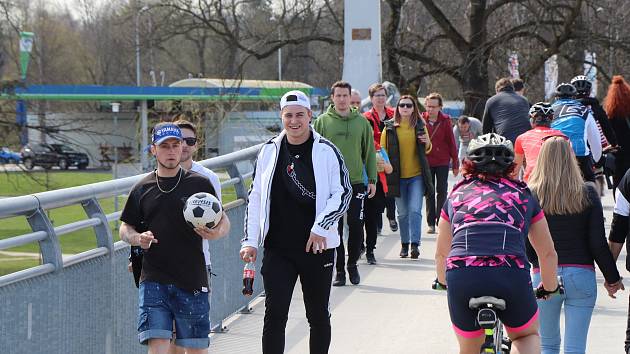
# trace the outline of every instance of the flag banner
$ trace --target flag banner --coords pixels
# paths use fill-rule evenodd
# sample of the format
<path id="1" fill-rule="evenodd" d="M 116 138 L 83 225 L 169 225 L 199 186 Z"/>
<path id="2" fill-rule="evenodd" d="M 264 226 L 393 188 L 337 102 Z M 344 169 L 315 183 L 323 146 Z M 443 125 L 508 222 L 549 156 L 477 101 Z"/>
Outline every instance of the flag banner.
<path id="1" fill-rule="evenodd" d="M 518 53 L 514 52 L 509 56 L 508 61 L 508 68 L 511 78 L 520 78 L 519 69 Z"/>
<path id="2" fill-rule="evenodd" d="M 558 72 L 557 55 L 555 54 L 550 57 L 550 58 L 546 60 L 544 68 L 545 70 L 545 100 L 549 101 L 553 98 L 557 84 L 558 76 Z"/>
<path id="3" fill-rule="evenodd" d="M 20 32 L 20 42 L 19 46 L 20 50 L 20 64 L 22 79 L 26 79 L 26 75 L 31 51 L 32 51 L 33 41 L 34 34 L 30 32 Z"/>
<path id="4" fill-rule="evenodd" d="M 584 75 L 588 78 L 592 85 L 591 93 L 591 97 L 597 97 L 597 66 L 596 68 L 597 61 L 597 57 L 595 52 L 590 52 L 585 49 L 584 70 Z"/>

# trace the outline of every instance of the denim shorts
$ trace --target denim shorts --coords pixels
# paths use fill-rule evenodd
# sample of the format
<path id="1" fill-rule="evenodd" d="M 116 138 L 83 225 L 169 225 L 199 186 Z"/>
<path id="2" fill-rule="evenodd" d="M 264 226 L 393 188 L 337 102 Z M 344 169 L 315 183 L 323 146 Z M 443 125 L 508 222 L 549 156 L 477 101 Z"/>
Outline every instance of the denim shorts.
<path id="1" fill-rule="evenodd" d="M 208 348 L 210 327 L 209 316 L 209 297 L 207 292 L 191 292 L 183 290 L 173 285 L 166 285 L 149 281 L 140 282 L 139 292 L 138 338 L 141 344 L 148 344 L 148 339 L 171 339 L 173 334 L 173 321 L 175 325 L 176 335 L 175 344 L 182 347 L 199 349 Z"/>

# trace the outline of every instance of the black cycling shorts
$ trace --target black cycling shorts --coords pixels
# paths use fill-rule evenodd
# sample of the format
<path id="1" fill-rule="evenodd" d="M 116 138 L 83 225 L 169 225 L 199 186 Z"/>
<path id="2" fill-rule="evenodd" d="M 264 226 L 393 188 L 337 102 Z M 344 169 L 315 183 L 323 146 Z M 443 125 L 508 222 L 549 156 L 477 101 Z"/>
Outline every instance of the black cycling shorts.
<path id="1" fill-rule="evenodd" d="M 477 322 L 477 310 L 470 309 L 468 304 L 471 297 L 491 296 L 505 300 L 507 308 L 503 311 L 496 311 L 499 318 L 503 323 L 508 332 L 517 332 L 527 328 L 538 318 L 538 308 L 534 294 L 529 270 L 509 267 L 478 267 L 470 266 L 447 270 L 446 277 L 448 288 L 447 294 L 449 310 L 452 324 L 456 334 L 468 338 L 474 338 L 484 335 L 483 331 Z"/>

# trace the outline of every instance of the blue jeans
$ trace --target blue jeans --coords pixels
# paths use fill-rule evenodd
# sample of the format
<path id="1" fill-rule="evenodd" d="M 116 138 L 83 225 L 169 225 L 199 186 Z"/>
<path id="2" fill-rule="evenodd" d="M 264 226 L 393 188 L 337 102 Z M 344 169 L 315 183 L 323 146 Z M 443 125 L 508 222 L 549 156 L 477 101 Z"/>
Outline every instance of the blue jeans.
<path id="1" fill-rule="evenodd" d="M 396 207 L 398 210 L 398 214 L 401 243 L 414 243 L 420 245 L 421 231 L 422 207 L 425 188 L 422 175 L 413 177 L 400 179 L 400 197 L 396 197 Z"/>
<path id="2" fill-rule="evenodd" d="M 569 354 L 585 353 L 588 332 L 592 314 L 596 300 L 597 294 L 595 273 L 593 269 L 574 267 L 565 267 L 559 266 L 558 273 L 563 279 L 566 294 L 553 296 L 547 300 L 538 300 L 539 312 L 542 354 L 553 354 L 560 353 L 561 336 L 560 331 L 560 315 L 561 309 L 564 303 L 565 322 L 564 345 L 564 353 Z M 533 274 L 533 285 L 537 287 L 541 280 L 540 274 Z"/>

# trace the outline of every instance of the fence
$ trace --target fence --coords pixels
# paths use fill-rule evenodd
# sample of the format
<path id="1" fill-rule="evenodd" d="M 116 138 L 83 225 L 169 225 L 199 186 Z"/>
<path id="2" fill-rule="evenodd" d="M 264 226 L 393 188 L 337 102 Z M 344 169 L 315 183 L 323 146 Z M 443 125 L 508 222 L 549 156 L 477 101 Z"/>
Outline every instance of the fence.
<path id="1" fill-rule="evenodd" d="M 16 216 L 25 216 L 33 232 L 0 240 L 0 250 L 35 242 L 39 243 L 42 261 L 40 265 L 0 277 L 0 353 L 145 353 L 146 349 L 138 344 L 136 333 L 138 295 L 132 276 L 127 270 L 129 245 L 121 241 L 114 243 L 109 221 L 120 219 L 120 212 L 104 214 L 98 199 L 127 194 L 133 185 L 145 175 L 141 175 L 116 180 L 0 200 L 0 220 Z M 243 264 L 238 255 L 242 234 L 247 192 L 244 182 L 252 173 L 241 173 L 237 167 L 253 160 L 259 147 L 255 146 L 239 151 L 200 162 L 205 166 L 214 170 L 225 170 L 231 178 L 222 182 L 222 187 L 234 186 L 237 199 L 224 205 L 232 225 L 229 236 L 211 242 L 210 250 L 213 268 L 210 318 L 215 330 L 222 328 L 222 320 L 247 307 L 250 300 L 241 295 Z M 66 234 L 86 228 L 94 229 L 97 247 L 75 255 L 62 257 L 59 238 Z M 86 219 L 59 226 L 53 226 L 45 211 L 76 204 L 81 205 L 86 215 Z M 262 293 L 262 284 L 259 280 L 255 285 L 255 295 Z"/>

